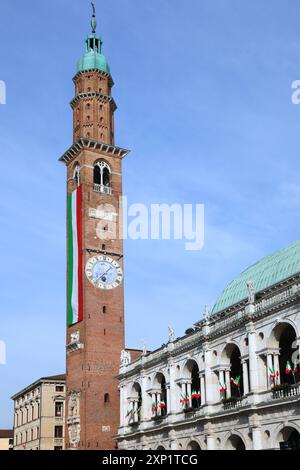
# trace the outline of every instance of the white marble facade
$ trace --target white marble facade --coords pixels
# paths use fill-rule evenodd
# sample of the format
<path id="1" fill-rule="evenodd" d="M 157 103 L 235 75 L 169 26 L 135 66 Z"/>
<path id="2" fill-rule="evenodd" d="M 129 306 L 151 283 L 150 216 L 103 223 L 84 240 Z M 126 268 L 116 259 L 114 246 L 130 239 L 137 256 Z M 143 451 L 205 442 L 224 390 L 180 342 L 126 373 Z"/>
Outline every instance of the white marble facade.
<path id="1" fill-rule="evenodd" d="M 173 340 L 158 350 L 120 367 L 120 386 L 121 414 L 118 441 L 119 449 L 152 450 L 158 449 L 175 450 L 244 450 L 298 448 L 300 439 L 300 376 L 298 372 L 286 374 L 286 363 L 290 360 L 295 368 L 299 359 L 300 331 L 300 274 L 267 289 L 254 300 L 250 296 L 248 300 L 215 315 L 205 315 L 205 319 L 194 326 L 193 331 L 181 338 Z M 236 387 L 231 381 L 240 375 L 240 387 Z M 191 398 L 192 391 L 201 394 L 201 398 Z M 272 370 L 276 376 L 272 379 Z M 181 404 L 183 396 L 186 402 Z"/>

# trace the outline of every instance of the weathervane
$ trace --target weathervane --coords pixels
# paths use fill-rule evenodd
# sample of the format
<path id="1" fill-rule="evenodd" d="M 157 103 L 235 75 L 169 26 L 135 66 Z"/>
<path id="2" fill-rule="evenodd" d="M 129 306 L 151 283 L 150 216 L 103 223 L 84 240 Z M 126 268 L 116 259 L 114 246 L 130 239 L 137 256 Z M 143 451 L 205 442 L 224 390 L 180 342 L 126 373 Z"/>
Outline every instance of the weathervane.
<path id="1" fill-rule="evenodd" d="M 92 1 L 91 3 L 93 11 L 92 19 L 91 24 L 92 28 L 92 32 L 93 34 L 96 33 L 97 22 L 96 21 L 96 10 L 95 3 Z"/>

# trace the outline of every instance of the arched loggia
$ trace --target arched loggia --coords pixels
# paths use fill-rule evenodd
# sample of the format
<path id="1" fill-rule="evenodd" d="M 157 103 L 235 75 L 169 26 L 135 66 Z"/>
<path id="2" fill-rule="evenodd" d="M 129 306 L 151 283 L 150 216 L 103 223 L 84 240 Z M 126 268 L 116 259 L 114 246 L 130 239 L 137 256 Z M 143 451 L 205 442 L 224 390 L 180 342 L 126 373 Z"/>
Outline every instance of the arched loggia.
<path id="1" fill-rule="evenodd" d="M 276 377 L 273 380 L 275 385 L 282 384 L 287 384 L 292 385 L 300 381 L 299 368 L 299 357 L 296 340 L 297 336 L 295 329 L 288 323 L 279 323 L 273 330 L 270 336 L 269 346 L 274 350 L 278 350 L 277 354 L 272 354 L 269 360 L 271 363 L 271 368 Z"/>

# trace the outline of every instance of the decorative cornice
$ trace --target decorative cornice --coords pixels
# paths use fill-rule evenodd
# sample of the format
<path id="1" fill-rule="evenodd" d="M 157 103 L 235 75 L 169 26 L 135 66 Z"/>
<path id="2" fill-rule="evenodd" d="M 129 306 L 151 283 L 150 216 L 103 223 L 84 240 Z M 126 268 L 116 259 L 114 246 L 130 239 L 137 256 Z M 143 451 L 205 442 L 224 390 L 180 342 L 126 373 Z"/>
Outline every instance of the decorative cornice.
<path id="1" fill-rule="evenodd" d="M 108 96 L 100 93 L 98 92 L 90 92 L 86 93 L 80 93 L 76 96 L 73 99 L 70 103 L 72 110 L 76 104 L 81 100 L 85 99 L 96 98 L 98 101 L 107 102 L 111 103 L 112 109 L 113 107 L 113 112 L 115 112 L 117 108 L 117 106 L 112 96 Z"/>
<path id="2" fill-rule="evenodd" d="M 111 156 L 114 156 L 118 158 L 124 158 L 129 152 L 129 150 L 124 149 L 117 147 L 113 145 L 103 143 L 103 142 L 91 140 L 90 139 L 80 138 L 67 150 L 59 160 L 59 161 L 63 162 L 67 165 L 71 163 L 78 155 L 83 149 L 90 150 L 97 150 Z"/>
<path id="3" fill-rule="evenodd" d="M 78 78 L 83 75 L 92 73 L 96 73 L 109 79 L 110 85 L 112 87 L 114 86 L 114 82 L 110 73 L 108 73 L 101 71 L 97 69 L 88 69 L 90 70 L 81 71 L 76 73 L 76 74 L 73 78 L 73 82 L 75 83 Z"/>

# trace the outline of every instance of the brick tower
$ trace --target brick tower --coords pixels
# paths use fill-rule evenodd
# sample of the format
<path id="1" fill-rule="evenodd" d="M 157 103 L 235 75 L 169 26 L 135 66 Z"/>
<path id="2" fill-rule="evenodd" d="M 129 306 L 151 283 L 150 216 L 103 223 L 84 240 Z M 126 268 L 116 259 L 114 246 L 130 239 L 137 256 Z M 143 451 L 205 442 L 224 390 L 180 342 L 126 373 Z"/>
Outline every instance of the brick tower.
<path id="1" fill-rule="evenodd" d="M 112 437 L 117 434 L 119 423 L 119 397 L 117 376 L 119 368 L 121 352 L 124 348 L 124 300 L 123 277 L 123 243 L 119 235 L 120 223 L 120 198 L 122 194 L 122 160 L 129 152 L 114 145 L 114 114 L 116 106 L 111 94 L 113 83 L 108 64 L 102 52 L 102 40 L 96 33 L 95 8 L 92 19 L 92 34 L 85 40 L 85 52 L 78 64 L 76 74 L 73 80 L 75 85 L 75 97 L 71 103 L 74 115 L 74 143 L 60 159 L 67 167 L 67 342 L 67 391 L 66 414 L 66 449 L 112 450 L 116 445 Z"/>

